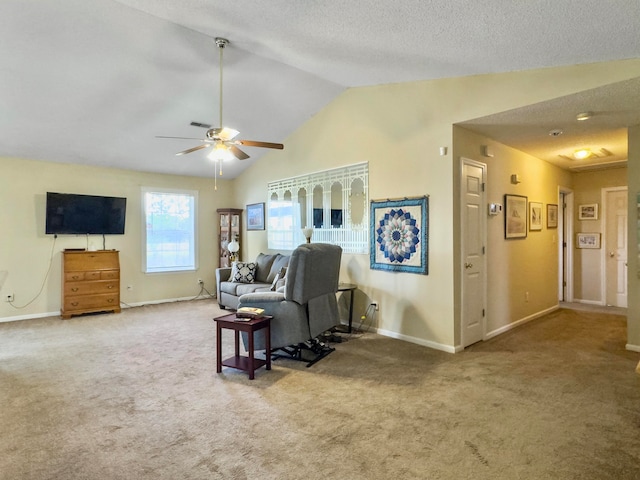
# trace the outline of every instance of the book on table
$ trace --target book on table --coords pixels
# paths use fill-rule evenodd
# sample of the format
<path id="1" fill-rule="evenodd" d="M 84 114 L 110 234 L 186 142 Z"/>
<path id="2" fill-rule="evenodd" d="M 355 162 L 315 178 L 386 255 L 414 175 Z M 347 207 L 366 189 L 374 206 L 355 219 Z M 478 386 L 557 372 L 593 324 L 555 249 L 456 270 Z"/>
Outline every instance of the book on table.
<path id="1" fill-rule="evenodd" d="M 236 312 L 236 318 L 241 319 L 246 319 L 248 320 L 262 317 L 264 313 L 264 309 L 255 307 L 240 307 Z"/>

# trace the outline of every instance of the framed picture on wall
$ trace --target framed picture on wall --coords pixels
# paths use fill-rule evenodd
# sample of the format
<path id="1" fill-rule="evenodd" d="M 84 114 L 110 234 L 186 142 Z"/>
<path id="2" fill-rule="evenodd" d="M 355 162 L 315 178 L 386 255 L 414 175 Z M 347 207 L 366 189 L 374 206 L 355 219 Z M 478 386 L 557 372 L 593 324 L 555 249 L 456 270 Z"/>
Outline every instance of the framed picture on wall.
<path id="1" fill-rule="evenodd" d="M 265 203 L 247 204 L 247 230 L 265 230 Z"/>
<path id="2" fill-rule="evenodd" d="M 547 204 L 547 229 L 558 228 L 558 204 Z"/>
<path id="3" fill-rule="evenodd" d="M 595 204 L 589 204 L 579 205 L 578 210 L 578 220 L 598 220 L 598 203 Z"/>
<path id="4" fill-rule="evenodd" d="M 538 202 L 529 202 L 529 231 L 542 231 L 542 214 L 543 204 Z"/>
<path id="5" fill-rule="evenodd" d="M 528 199 L 526 196 L 505 194 L 504 198 L 505 210 L 505 239 L 526 238 L 527 234 L 527 220 L 528 212 L 527 205 Z"/>
<path id="6" fill-rule="evenodd" d="M 397 200 L 391 200 L 371 201 L 370 209 L 371 217 L 370 269 L 403 272 L 428 275 L 428 196 Z"/>
<path id="7" fill-rule="evenodd" d="M 600 233 L 577 233 L 577 240 L 576 244 L 577 248 L 584 249 L 584 248 L 591 249 L 600 249 Z"/>

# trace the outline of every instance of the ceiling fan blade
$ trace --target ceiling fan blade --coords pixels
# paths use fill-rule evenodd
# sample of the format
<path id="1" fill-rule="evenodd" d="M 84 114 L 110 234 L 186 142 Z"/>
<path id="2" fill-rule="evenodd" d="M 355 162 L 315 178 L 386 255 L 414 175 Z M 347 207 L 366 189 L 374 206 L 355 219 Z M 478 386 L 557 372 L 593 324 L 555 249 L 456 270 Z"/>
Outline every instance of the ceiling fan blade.
<path id="1" fill-rule="evenodd" d="M 242 145 L 255 147 L 259 147 L 277 149 L 283 149 L 284 145 L 279 143 L 263 142 L 259 141 L 243 140 L 237 140 L 235 143 Z"/>
<path id="2" fill-rule="evenodd" d="M 228 147 L 231 152 L 234 156 L 240 160 L 243 160 L 249 158 L 249 155 L 248 155 L 240 149 L 234 145 L 229 145 Z"/>
<path id="3" fill-rule="evenodd" d="M 155 138 L 175 139 L 197 140 L 203 141 L 202 140 L 202 138 L 184 137 L 166 136 L 156 136 Z"/>
<path id="4" fill-rule="evenodd" d="M 208 129 L 211 128 L 211 125 L 198 122 L 193 121 L 189 124 L 192 126 L 204 128 Z"/>
<path id="5" fill-rule="evenodd" d="M 176 155 L 182 155 L 194 152 L 210 146 L 209 144 L 203 144 L 192 148 L 176 153 Z"/>

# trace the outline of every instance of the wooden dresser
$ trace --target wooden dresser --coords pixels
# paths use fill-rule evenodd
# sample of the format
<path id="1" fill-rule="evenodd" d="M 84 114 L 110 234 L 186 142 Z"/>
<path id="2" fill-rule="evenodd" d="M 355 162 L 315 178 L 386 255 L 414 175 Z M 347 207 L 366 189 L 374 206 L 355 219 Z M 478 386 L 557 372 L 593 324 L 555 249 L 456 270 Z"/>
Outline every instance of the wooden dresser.
<path id="1" fill-rule="evenodd" d="M 62 300 L 61 315 L 63 319 L 67 319 L 74 315 L 78 315 L 86 313 L 107 311 L 120 312 L 120 281 L 119 252 L 114 250 L 106 250 L 102 251 L 63 251 L 62 278 Z"/>

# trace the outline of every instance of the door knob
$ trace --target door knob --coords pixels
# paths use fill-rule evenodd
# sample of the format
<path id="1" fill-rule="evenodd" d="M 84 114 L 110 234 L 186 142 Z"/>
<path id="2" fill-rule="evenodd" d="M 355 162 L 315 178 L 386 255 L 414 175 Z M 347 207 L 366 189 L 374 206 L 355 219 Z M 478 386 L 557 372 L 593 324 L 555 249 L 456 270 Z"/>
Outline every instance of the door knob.
<path id="1" fill-rule="evenodd" d="M 471 263 L 465 263 L 465 268 L 468 269 L 473 267 L 473 264 Z"/>
<path id="2" fill-rule="evenodd" d="M 610 253 L 609 251 L 609 255 L 612 259 L 615 255 L 615 254 L 612 250 Z"/>

